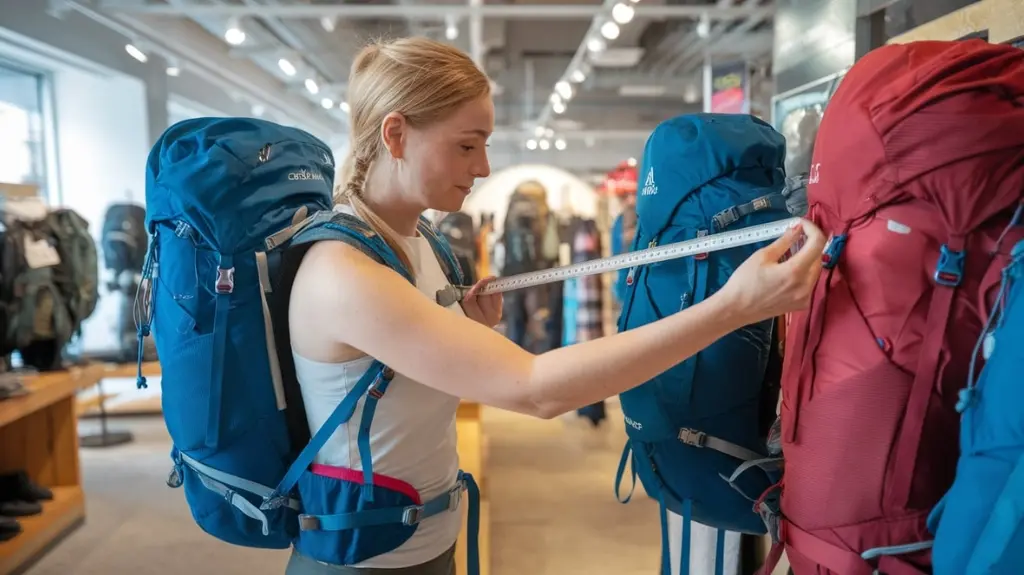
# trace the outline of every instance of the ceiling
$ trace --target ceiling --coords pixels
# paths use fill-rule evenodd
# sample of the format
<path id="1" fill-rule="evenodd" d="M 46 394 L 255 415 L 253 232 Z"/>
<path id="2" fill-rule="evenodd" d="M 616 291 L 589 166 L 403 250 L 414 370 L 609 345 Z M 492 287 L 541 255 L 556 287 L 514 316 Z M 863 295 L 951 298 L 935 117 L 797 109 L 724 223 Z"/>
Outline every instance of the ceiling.
<path id="1" fill-rule="evenodd" d="M 498 130 L 491 142 L 492 160 L 496 167 L 528 161 L 535 155 L 577 171 L 606 170 L 625 157 L 639 155 L 649 130 L 668 117 L 702 109 L 702 65 L 706 56 L 717 62 L 745 60 L 770 78 L 773 3 L 769 0 L 507 0 L 446 0 L 423 2 L 416 0 L 288 1 L 260 0 L 96 0 L 96 8 L 124 21 L 145 22 L 150 30 L 193 28 L 220 40 L 233 59 L 256 65 L 288 92 L 305 97 L 323 120 L 346 130 L 345 86 L 352 56 L 367 40 L 417 34 L 449 42 L 469 52 L 494 81 Z M 608 40 L 601 28 L 618 27 L 618 34 Z M 253 114 L 262 113 L 262 104 L 253 98 Z"/>

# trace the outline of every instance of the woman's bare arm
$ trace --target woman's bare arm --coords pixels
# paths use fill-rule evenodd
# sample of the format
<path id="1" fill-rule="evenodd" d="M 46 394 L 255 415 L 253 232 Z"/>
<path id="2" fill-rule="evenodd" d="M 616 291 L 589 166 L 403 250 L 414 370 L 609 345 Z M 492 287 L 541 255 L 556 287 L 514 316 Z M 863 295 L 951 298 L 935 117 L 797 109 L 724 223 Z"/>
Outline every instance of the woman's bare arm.
<path id="1" fill-rule="evenodd" d="M 732 303 L 745 301 L 725 288 L 702 303 L 657 322 L 619 334 L 537 355 L 528 353 L 493 330 L 439 307 L 395 272 L 370 260 L 356 249 L 340 242 L 322 242 L 309 250 L 297 276 L 291 302 L 293 318 L 307 325 L 318 320 L 317 335 L 354 347 L 423 384 L 464 399 L 542 417 L 550 417 L 631 389 L 691 356 L 724 335 L 744 325 L 775 314 L 767 303 L 759 306 L 766 309 L 760 316 L 755 305 L 737 306 Z"/>

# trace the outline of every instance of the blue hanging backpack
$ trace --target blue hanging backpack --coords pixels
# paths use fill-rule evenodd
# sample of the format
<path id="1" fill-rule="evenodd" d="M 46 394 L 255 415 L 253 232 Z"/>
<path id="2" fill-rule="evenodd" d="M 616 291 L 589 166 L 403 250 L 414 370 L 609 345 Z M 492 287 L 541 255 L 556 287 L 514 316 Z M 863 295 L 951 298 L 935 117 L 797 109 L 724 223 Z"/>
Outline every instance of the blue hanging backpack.
<path id="1" fill-rule="evenodd" d="M 718 528 L 716 574 L 722 574 L 725 530 L 763 535 L 767 528 L 753 508 L 758 498 L 780 478 L 779 460 L 768 457 L 765 440 L 774 416 L 778 393 L 778 375 L 770 382 L 769 361 L 776 350 L 773 319 L 744 327 L 724 337 L 701 352 L 642 385 L 620 395 L 628 438 L 616 476 L 615 496 L 624 503 L 618 492 L 628 462 L 631 466 L 633 487 L 638 475 L 646 492 L 660 503 L 662 526 L 662 571 L 670 575 L 666 509 L 684 517 L 679 575 L 689 574 L 690 521 Z M 663 245 L 791 217 L 785 205 L 784 138 L 766 123 L 749 115 L 698 114 L 676 117 L 660 124 L 646 142 L 637 198 L 638 223 L 632 250 Z M 693 306 L 719 290 L 738 266 L 765 243 L 631 268 L 623 280 L 624 304 L 619 320 L 619 331 L 637 328 Z"/>
<path id="2" fill-rule="evenodd" d="M 474 573 L 478 564 L 476 542 L 478 493 L 472 476 L 461 472 L 451 490 L 427 502 L 414 493 L 396 491 L 374 477 L 368 439 L 377 402 L 382 401 L 395 372 L 375 361 L 314 437 L 310 436 L 291 356 L 287 308 L 293 280 L 304 253 L 317 241 L 344 241 L 411 280 L 411 276 L 385 242 L 357 217 L 332 211 L 334 160 L 329 147 L 305 132 L 256 119 L 202 118 L 183 121 L 167 129 L 151 152 L 147 164 L 147 229 L 152 238 L 145 263 L 139 342 L 152 330 L 162 367 L 162 408 L 173 443 L 170 487 L 182 487 L 196 524 L 215 538 L 241 546 L 282 549 L 292 546 L 308 558 L 335 565 L 350 565 L 393 550 L 413 536 L 419 522 L 441 512 L 458 511 L 463 490 L 469 490 L 469 564 Z M 357 402 L 364 397 L 358 440 L 362 471 L 343 480 L 314 474 L 309 468 L 315 456 L 338 427 L 356 415 Z M 426 219 L 420 219 L 419 231 L 429 239 L 450 281 L 462 286 L 462 273 L 446 243 Z"/>
<path id="3" fill-rule="evenodd" d="M 957 409 L 962 413 L 960 436 L 960 453 L 955 481 L 928 518 L 928 528 L 935 536 L 932 551 L 934 574 L 939 575 L 1016 575 L 1024 572 L 1024 239 L 1012 248 L 1010 263 L 1004 268 L 1000 289 L 986 326 L 976 346 L 973 360 L 981 356 L 987 360 L 975 383 L 973 365 L 967 388 L 962 391 Z M 1017 216 L 1024 210 L 1023 202 Z"/>

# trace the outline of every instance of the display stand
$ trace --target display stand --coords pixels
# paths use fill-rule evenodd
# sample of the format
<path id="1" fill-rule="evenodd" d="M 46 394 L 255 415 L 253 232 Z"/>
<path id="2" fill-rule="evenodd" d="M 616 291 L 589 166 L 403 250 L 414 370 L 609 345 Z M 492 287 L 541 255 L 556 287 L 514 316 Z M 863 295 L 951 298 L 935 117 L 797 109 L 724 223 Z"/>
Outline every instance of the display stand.
<path id="1" fill-rule="evenodd" d="M 489 504 L 486 498 L 486 479 L 484 475 L 484 455 L 485 449 L 481 418 L 481 405 L 463 400 L 458 409 L 456 419 L 458 442 L 457 447 L 461 468 L 472 475 L 478 484 L 481 493 L 480 510 L 480 527 L 478 539 L 481 575 L 488 575 L 490 570 L 489 535 Z M 456 544 L 456 573 L 467 573 L 468 505 L 464 505 L 466 511 L 463 515 L 463 525 Z"/>
<path id="2" fill-rule="evenodd" d="M 0 575 L 10 575 L 20 572 L 51 545 L 84 520 L 85 510 L 78 455 L 78 440 L 75 395 L 81 389 L 95 384 L 103 374 L 102 366 L 90 365 L 59 372 L 50 372 L 25 378 L 25 387 L 31 392 L 23 396 L 0 401 L 0 473 L 23 469 L 33 481 L 52 490 L 54 499 L 43 503 L 43 512 L 36 516 L 17 518 L 24 531 L 11 540 L 0 543 Z"/>

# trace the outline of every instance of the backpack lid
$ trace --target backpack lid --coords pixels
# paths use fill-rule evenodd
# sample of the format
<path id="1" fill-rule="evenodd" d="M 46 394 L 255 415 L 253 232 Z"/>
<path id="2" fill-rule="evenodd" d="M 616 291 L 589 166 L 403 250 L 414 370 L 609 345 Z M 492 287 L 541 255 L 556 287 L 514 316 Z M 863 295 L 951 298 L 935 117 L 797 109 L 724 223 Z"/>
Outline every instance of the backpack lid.
<path id="1" fill-rule="evenodd" d="M 256 248 L 268 237 L 288 225 L 295 210 L 305 205 L 311 213 L 331 208 L 335 166 L 332 151 L 323 142 L 304 131 L 253 118 L 197 118 L 180 122 L 169 128 L 153 147 L 147 162 L 146 189 L 146 227 L 152 232 L 155 222 L 185 220 L 216 250 L 227 253 Z"/>
<path id="2" fill-rule="evenodd" d="M 640 225 L 651 234 L 664 229 L 675 213 L 676 207 L 692 193 L 713 180 L 738 170 L 763 168 L 766 172 L 776 172 L 780 187 L 785 153 L 785 139 L 767 123 L 751 115 L 713 114 L 701 113 L 680 116 L 663 122 L 657 126 L 647 140 L 641 171 L 639 175 L 636 209 Z"/>
<path id="3" fill-rule="evenodd" d="M 811 205 L 824 204 L 832 214 L 844 221 L 855 220 L 882 205 L 917 198 L 940 207 L 950 233 L 965 233 L 1017 201 L 1024 186 L 1024 88 L 1024 51 L 979 40 L 946 42 L 926 41 L 880 47 L 863 57 L 850 69 L 830 102 L 818 132 L 810 174 L 808 198 Z"/>

